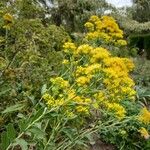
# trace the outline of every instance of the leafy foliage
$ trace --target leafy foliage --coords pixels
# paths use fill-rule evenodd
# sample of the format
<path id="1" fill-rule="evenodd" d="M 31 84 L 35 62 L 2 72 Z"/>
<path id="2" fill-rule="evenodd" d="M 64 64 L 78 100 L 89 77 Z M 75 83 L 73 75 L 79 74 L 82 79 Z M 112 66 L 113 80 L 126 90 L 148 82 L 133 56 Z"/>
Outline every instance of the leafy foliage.
<path id="1" fill-rule="evenodd" d="M 138 21 L 139 22 L 146 22 L 150 21 L 150 4 L 149 0 L 133 0 L 134 6 L 133 6 L 135 11 L 133 13 L 133 19 Z"/>
<path id="2" fill-rule="evenodd" d="M 63 57 L 60 51 L 61 49 L 61 45 L 66 41 L 70 40 L 69 36 L 62 27 L 58 27 L 54 25 L 50 25 L 45 27 L 42 23 L 40 19 L 25 19 L 27 18 L 22 19 L 12 18 L 13 25 L 11 25 L 10 29 L 6 28 L 6 29 L 3 28 L 6 23 L 3 21 L 7 20 L 1 16 L 1 22 L 2 20 L 1 27 L 1 43 L 0 47 L 1 51 L 0 53 L 1 55 L 0 60 L 1 64 L 0 68 L 1 72 L 0 77 L 1 75 L 1 80 L 0 84 L 2 90 L 3 88 L 3 93 L 1 93 L 1 99 L 8 97 L 4 102 L 0 102 L 2 106 L 3 104 L 5 109 L 5 104 L 9 104 L 9 102 L 13 103 L 19 99 L 24 99 L 26 102 L 28 96 L 33 94 L 33 90 L 38 97 L 38 92 L 43 83 L 48 80 L 49 76 L 50 76 L 59 70 L 59 66 Z M 15 99 L 10 101 L 11 98 Z M 33 87 L 34 83 L 36 86 Z M 8 14 L 11 16 L 13 15 Z"/>
<path id="3" fill-rule="evenodd" d="M 0 146 L 2 150 L 16 149 L 63 150 L 75 149 L 82 150 L 89 148 L 89 144 L 93 145 L 95 142 L 93 136 L 97 135 L 99 139 L 114 145 L 119 149 L 150 149 L 149 137 L 150 125 L 149 96 L 149 81 L 148 64 L 143 67 L 143 63 L 135 59 L 135 61 L 140 67 L 135 70 L 131 77 L 129 74 L 132 70 L 134 66 L 132 62 L 129 58 L 120 58 L 120 56 L 125 56 L 127 42 L 123 38 L 123 32 L 119 27 L 115 19 L 109 16 L 100 17 L 93 15 L 85 25 L 86 29 L 83 29 L 84 24 L 88 19 L 89 15 L 94 14 L 102 15 L 105 10 L 112 8 L 104 1 L 95 0 L 91 2 L 87 0 L 69 0 L 65 1 L 59 0 L 53 0 L 49 1 L 41 0 L 17 0 L 13 1 L 7 0 L 1 0 L 0 5 L 0 97 L 0 109 L 1 113 L 0 120 L 0 129 L 1 133 Z M 83 33 L 70 33 L 75 40 L 72 40 L 64 28 L 72 32 L 77 31 L 87 31 Z M 87 38 L 90 32 L 92 39 Z M 134 84 L 133 77 L 136 81 L 136 85 Z"/>
<path id="4" fill-rule="evenodd" d="M 91 0 L 93 1 L 85 0 L 64 0 L 66 1 L 60 0 L 47 0 L 49 1 L 43 0 L 39 0 L 37 1 L 41 2 L 47 11 L 47 13 L 50 13 L 51 15 L 51 19 L 56 25 L 60 25 L 63 24 L 69 32 L 70 31 L 79 31 L 83 30 L 83 26 L 81 23 L 81 22 L 85 22 L 92 14 L 104 14 L 104 11 L 110 8 L 111 8 L 111 6 L 107 4 L 108 3 L 104 0 L 98 1 L 100 0 Z"/>

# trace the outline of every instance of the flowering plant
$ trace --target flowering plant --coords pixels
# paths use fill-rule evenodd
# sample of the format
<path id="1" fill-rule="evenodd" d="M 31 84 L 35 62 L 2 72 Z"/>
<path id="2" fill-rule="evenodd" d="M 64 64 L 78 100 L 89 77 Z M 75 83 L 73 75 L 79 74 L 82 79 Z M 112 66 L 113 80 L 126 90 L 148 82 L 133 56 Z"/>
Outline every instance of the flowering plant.
<path id="1" fill-rule="evenodd" d="M 99 18 L 96 16 L 92 16 L 87 24 L 85 24 L 89 31 L 85 36 L 86 42 L 78 45 L 72 42 L 66 42 L 63 46 L 63 55 L 62 66 L 58 74 L 53 74 L 47 83 L 43 85 L 41 92 L 41 98 L 28 113 L 28 115 L 19 113 L 15 124 L 8 124 L 5 131 L 2 134 L 2 140 L 1 149 L 7 150 L 17 148 L 19 145 L 22 149 L 37 148 L 41 150 L 57 150 L 78 149 L 80 150 L 87 149 L 89 142 L 93 143 L 92 137 L 94 133 L 99 133 L 100 137 L 99 138 L 116 145 L 120 149 L 134 149 L 149 148 L 149 143 L 144 141 L 149 140 L 150 120 L 150 111 L 145 107 L 141 109 L 141 107 L 136 101 L 136 95 L 135 84 L 130 74 L 134 68 L 134 64 L 130 59 L 117 57 L 112 55 L 111 52 L 105 45 L 113 46 L 114 45 L 120 48 L 119 43 L 122 47 L 127 44 L 123 39 L 123 33 L 113 18 L 106 16 Z M 4 114 L 13 110 L 21 110 L 24 106 L 17 105 L 3 111 Z M 98 45 L 90 42 L 98 38 L 104 43 Z M 28 96 L 31 100 L 34 98 Z M 16 131 L 14 127 L 17 127 L 17 133 Z"/>

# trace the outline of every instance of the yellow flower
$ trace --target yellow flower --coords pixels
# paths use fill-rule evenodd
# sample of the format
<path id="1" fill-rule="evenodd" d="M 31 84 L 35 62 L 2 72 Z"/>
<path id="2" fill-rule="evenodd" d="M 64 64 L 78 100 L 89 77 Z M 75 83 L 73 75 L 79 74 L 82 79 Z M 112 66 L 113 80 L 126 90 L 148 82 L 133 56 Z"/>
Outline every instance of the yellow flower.
<path id="1" fill-rule="evenodd" d="M 105 74 L 106 72 L 106 76 L 110 78 L 118 78 L 119 77 L 116 71 L 112 68 L 104 68 L 103 70 Z"/>
<path id="2" fill-rule="evenodd" d="M 55 101 L 55 105 L 52 106 L 54 107 L 59 107 L 65 104 L 65 100 L 63 98 L 61 99 L 56 99 Z"/>
<path id="3" fill-rule="evenodd" d="M 65 59 L 64 59 L 62 63 L 63 64 L 68 64 L 69 62 L 69 60 Z"/>
<path id="4" fill-rule="evenodd" d="M 88 32 L 85 37 L 87 40 L 91 40 L 96 39 L 99 37 L 99 33 L 96 31 L 92 32 Z"/>
<path id="5" fill-rule="evenodd" d="M 139 117 L 139 120 L 145 124 L 150 124 L 150 110 L 149 112 L 145 106 L 141 111 L 141 113 Z"/>
<path id="6" fill-rule="evenodd" d="M 103 25 L 102 21 L 98 20 L 100 21 L 96 21 L 95 23 L 96 29 L 97 30 L 101 31 L 103 27 Z"/>
<path id="7" fill-rule="evenodd" d="M 77 54 L 86 54 L 90 53 L 93 48 L 89 45 L 88 44 L 84 44 L 80 46 L 77 48 Z"/>
<path id="8" fill-rule="evenodd" d="M 49 106 L 47 107 L 59 107 L 65 104 L 65 100 L 63 98 L 59 99 L 53 99 L 55 98 L 50 95 L 51 94 L 45 93 L 42 98 L 47 102 L 45 103 Z"/>
<path id="9" fill-rule="evenodd" d="M 67 92 L 68 94 L 68 99 L 72 99 L 76 97 L 76 94 L 74 89 L 72 89 Z"/>
<path id="10" fill-rule="evenodd" d="M 45 93 L 42 98 L 46 101 L 46 104 L 50 107 L 54 106 L 55 102 L 54 98 L 49 94 L 47 93 Z"/>
<path id="11" fill-rule="evenodd" d="M 13 22 L 13 16 L 11 14 L 7 13 L 3 16 L 4 22 L 5 20 L 5 26 L 4 24 L 3 28 L 10 30 L 11 27 Z"/>
<path id="12" fill-rule="evenodd" d="M 104 48 L 100 47 L 93 49 L 90 54 L 91 56 L 90 62 L 92 63 L 96 63 L 99 62 L 104 59 L 109 58 L 110 54 L 111 53 L 107 52 L 109 51 Z"/>
<path id="13" fill-rule="evenodd" d="M 126 65 L 126 68 L 130 71 L 132 71 L 135 67 L 134 63 L 132 63 L 134 62 L 127 58 L 122 58 L 122 59 Z"/>
<path id="14" fill-rule="evenodd" d="M 99 21 L 99 17 L 95 15 L 91 16 L 89 20 L 92 22 L 94 22 Z"/>
<path id="15" fill-rule="evenodd" d="M 73 99 L 74 101 L 74 102 L 79 104 L 83 104 L 84 101 L 83 98 L 79 97 L 81 96 L 77 96 Z"/>
<path id="16" fill-rule="evenodd" d="M 89 104 L 93 102 L 92 101 L 90 98 L 85 98 L 84 101 L 85 104 Z"/>
<path id="17" fill-rule="evenodd" d="M 101 65 L 97 63 L 90 65 L 89 66 L 85 68 L 85 73 L 86 75 L 90 75 L 91 73 L 91 75 L 101 70 Z"/>
<path id="18" fill-rule="evenodd" d="M 83 104 L 85 107 L 91 104 L 92 102 L 93 101 L 89 98 L 82 97 L 78 96 L 77 96 L 73 98 L 73 101 L 78 104 Z"/>
<path id="19" fill-rule="evenodd" d="M 88 108 L 87 108 L 83 106 L 77 106 L 76 109 L 76 111 L 80 113 L 89 114 L 89 112 Z"/>
<path id="20" fill-rule="evenodd" d="M 90 76 L 84 77 L 86 76 L 81 76 L 77 78 L 76 81 L 79 86 L 86 85 L 90 82 L 91 77 Z"/>
<path id="21" fill-rule="evenodd" d="M 136 92 L 134 89 L 135 83 L 129 75 L 130 71 L 132 71 L 134 67 L 133 62 L 127 58 L 115 57 L 111 55 L 110 51 L 105 48 L 101 47 L 92 46 L 89 44 L 83 44 L 76 47 L 75 43 L 66 42 L 63 47 L 65 52 L 70 54 L 63 60 L 63 64 L 71 63 L 72 70 L 71 79 L 69 74 L 64 74 L 65 80 L 61 77 L 51 78 L 52 90 L 49 91 L 53 94 L 43 96 L 46 102 L 49 107 L 56 107 L 61 106 L 62 113 L 68 111 L 68 118 L 74 115 L 69 112 L 74 112 L 75 115 L 80 116 L 80 114 L 89 114 L 91 109 L 97 109 L 101 108 L 111 112 L 110 115 L 114 116 L 120 120 L 124 118 L 126 114 L 126 111 L 121 102 L 122 100 L 127 99 L 134 99 Z M 123 34 L 116 22 L 112 17 L 105 16 L 101 18 L 93 16 L 85 25 L 87 27 L 96 29 L 93 31 L 89 31 L 86 36 L 87 40 L 99 40 L 106 43 L 107 42 L 111 44 L 116 42 L 122 40 Z M 140 117 L 142 121 L 149 121 L 143 118 L 142 114 Z"/>
<path id="22" fill-rule="evenodd" d="M 57 77 L 55 78 L 51 78 L 50 81 L 55 85 L 56 85 L 61 88 L 68 88 L 70 85 L 68 81 L 63 79 L 62 77 Z"/>
<path id="23" fill-rule="evenodd" d="M 85 74 L 85 68 L 81 66 L 77 66 L 77 68 L 75 72 L 75 76 L 78 77 Z"/>
<path id="24" fill-rule="evenodd" d="M 13 20 L 13 16 L 9 13 L 6 13 L 3 17 L 4 20 L 10 22 L 10 24 Z"/>
<path id="25" fill-rule="evenodd" d="M 93 31 L 94 29 L 94 24 L 90 22 L 86 22 L 84 25 L 89 31 Z"/>
<path id="26" fill-rule="evenodd" d="M 67 110 L 66 113 L 66 115 L 68 119 L 71 119 L 77 116 L 74 114 L 74 113 Z"/>
<path id="27" fill-rule="evenodd" d="M 127 41 L 123 40 L 117 40 L 117 44 L 122 46 L 126 46 L 127 45 Z"/>
<path id="28" fill-rule="evenodd" d="M 94 95 L 95 98 L 98 104 L 104 104 L 102 103 L 106 100 L 105 93 L 103 91 L 100 91 Z"/>
<path id="29" fill-rule="evenodd" d="M 106 105 L 108 109 L 108 110 L 113 111 L 114 111 L 116 116 L 119 120 L 124 118 L 125 116 L 126 111 L 125 111 L 124 107 L 117 103 L 107 103 L 107 105 Z"/>
<path id="30" fill-rule="evenodd" d="M 111 36 L 115 39 L 122 39 L 123 38 L 123 34 L 119 33 L 110 33 Z"/>
<path id="31" fill-rule="evenodd" d="M 47 93 L 45 93 L 42 97 L 43 99 L 47 101 L 51 99 L 52 98 L 51 95 L 50 95 Z"/>
<path id="32" fill-rule="evenodd" d="M 107 16 L 103 16 L 100 18 L 97 16 L 91 16 L 91 17 L 87 23 L 85 23 L 85 25 L 89 30 L 85 36 L 85 40 L 86 39 L 90 41 L 91 40 L 95 40 L 99 39 L 107 43 L 110 43 L 115 45 L 116 43 L 120 45 L 124 46 L 128 43 L 124 40 L 122 40 L 123 38 L 123 32 L 119 27 L 116 21 L 113 17 Z"/>
<path id="33" fill-rule="evenodd" d="M 74 53 L 76 49 L 76 48 L 75 44 L 70 42 L 66 42 L 63 46 L 65 54 L 66 53 Z"/>
<path id="34" fill-rule="evenodd" d="M 149 139 L 150 137 L 150 136 L 147 130 L 143 127 L 142 126 L 139 130 L 139 132 L 143 138 L 144 137 L 145 139 Z"/>

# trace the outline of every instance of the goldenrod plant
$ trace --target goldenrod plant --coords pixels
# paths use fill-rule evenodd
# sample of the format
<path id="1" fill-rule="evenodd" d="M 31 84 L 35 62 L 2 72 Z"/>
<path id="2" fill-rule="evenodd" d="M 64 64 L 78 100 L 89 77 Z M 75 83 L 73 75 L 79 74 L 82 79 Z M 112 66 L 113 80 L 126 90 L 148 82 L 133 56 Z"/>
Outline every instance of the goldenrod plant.
<path id="1" fill-rule="evenodd" d="M 12 96 L 22 100 L 21 103 L 8 107 L 2 111 L 2 116 L 0 119 L 0 123 L 2 124 L 1 145 L 2 150 L 11 150 L 21 149 L 26 150 L 30 149 L 45 150 L 88 150 L 90 143 L 93 144 L 94 137 L 96 134 L 99 139 L 114 145 L 116 149 L 128 150 L 149 149 L 150 145 L 149 139 L 150 137 L 150 112 L 146 106 L 141 106 L 137 99 L 137 94 L 135 82 L 132 78 L 131 74 L 135 66 L 131 59 L 114 56 L 109 48 L 116 47 L 121 51 L 127 44 L 123 37 L 123 32 L 115 20 L 109 16 L 103 16 L 100 18 L 97 16 L 92 16 L 85 25 L 88 30 L 82 42 L 78 43 L 73 42 L 69 37 L 66 43 L 64 39 L 64 44 L 60 46 L 61 52 L 61 66 L 57 68 L 57 71 L 51 70 L 50 57 L 46 57 L 46 55 L 41 55 L 40 46 L 42 50 L 48 50 L 49 45 L 48 41 L 45 42 L 37 36 L 41 35 L 44 39 L 48 32 L 49 33 L 47 28 L 38 23 L 43 32 L 37 31 L 35 22 L 34 31 L 41 34 L 33 34 L 31 40 L 30 46 L 23 50 L 26 52 L 34 50 L 34 52 L 38 52 L 38 60 L 34 58 L 34 62 L 27 61 L 24 65 L 29 64 L 29 70 L 34 69 L 34 80 L 38 80 L 32 84 L 30 74 L 24 78 L 31 84 L 26 87 L 27 89 L 22 89 L 18 97 L 16 90 Z M 19 62 L 24 58 L 31 58 L 28 60 L 33 60 L 30 56 L 30 53 L 23 57 L 23 53 L 19 52 L 22 54 L 17 60 L 18 64 L 15 66 L 19 66 Z M 43 85 L 40 92 L 36 83 L 41 82 L 39 81 L 42 80 Z M 5 77 L 8 70 L 12 64 L 1 74 Z M 30 100 L 29 104 L 23 102 L 24 98 Z M 97 44 L 94 40 L 100 39 L 101 43 Z M 56 60 L 56 54 L 51 58 Z M 6 94 L 1 93 L 5 99 Z M 42 69 L 38 72 L 35 68 Z M 8 118 L 10 118 L 15 121 L 9 121 Z M 50 53 L 48 52 L 44 54 L 50 55 Z M 25 75 L 29 72 L 23 72 Z M 45 45 L 44 49 L 41 45 Z M 37 89 L 37 93 L 33 91 Z"/>
<path id="2" fill-rule="evenodd" d="M 110 16 L 102 16 L 101 18 L 97 16 L 91 16 L 91 17 L 88 22 L 85 23 L 85 27 L 86 27 L 88 31 L 85 37 L 88 40 L 101 40 L 101 42 L 104 42 L 108 44 L 110 43 L 119 46 L 125 46 L 127 45 L 127 41 L 123 39 L 123 32 L 119 27 L 119 26 L 114 18 Z"/>

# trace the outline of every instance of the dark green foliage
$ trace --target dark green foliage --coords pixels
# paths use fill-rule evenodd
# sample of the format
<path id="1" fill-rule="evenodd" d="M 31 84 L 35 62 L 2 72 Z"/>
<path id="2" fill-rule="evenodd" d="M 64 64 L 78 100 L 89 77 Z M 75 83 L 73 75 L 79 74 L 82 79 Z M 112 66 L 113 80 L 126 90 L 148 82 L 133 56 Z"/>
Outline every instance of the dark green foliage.
<path id="1" fill-rule="evenodd" d="M 140 110 L 142 106 L 141 106 L 140 102 L 124 101 L 122 103 L 125 108 L 126 108 L 127 114 L 125 115 L 130 116 L 134 116 L 131 118 L 129 118 L 118 121 L 119 122 L 113 125 L 115 126 L 110 125 L 110 128 L 103 130 L 100 131 L 100 138 L 102 138 L 105 142 L 113 144 L 117 147 L 118 150 L 122 149 L 123 150 L 132 150 L 132 149 L 136 150 L 143 149 L 141 150 L 146 150 L 150 148 L 149 141 L 142 138 L 138 130 L 142 125 L 139 121 L 138 123 L 137 120 L 136 115 L 138 115 Z M 150 129 L 149 127 L 148 130 Z"/>
<path id="2" fill-rule="evenodd" d="M 133 19 L 138 21 L 139 22 L 145 22 L 150 21 L 150 1 L 148 0 L 133 0 L 134 6 L 134 10 L 136 11 L 133 11 Z"/>
<path id="3" fill-rule="evenodd" d="M 148 59 L 150 59 L 150 35 L 148 35 L 144 37 L 144 47 L 146 50 Z"/>
<path id="4" fill-rule="evenodd" d="M 72 32 L 77 31 L 75 32 L 82 31 L 83 31 L 83 24 L 80 22 L 86 22 L 89 17 L 94 14 L 104 14 L 104 11 L 111 8 L 111 6 L 107 4 L 108 3 L 104 0 L 91 0 L 93 1 L 85 0 L 46 0 L 36 0 L 42 3 L 44 7 L 48 14 L 51 14 L 50 20 L 54 21 L 52 22 L 59 26 L 63 24 L 67 30 L 68 31 Z"/>
<path id="5" fill-rule="evenodd" d="M 147 58 L 150 59 L 150 34 L 146 34 L 140 35 L 136 34 L 134 35 L 130 35 L 129 40 L 130 38 L 130 46 L 133 47 L 138 47 L 140 51 L 141 50 L 144 49 L 147 54 Z"/>
<path id="6" fill-rule="evenodd" d="M 0 34 L 1 32 L 0 41 L 0 90 L 3 93 L 0 93 L 0 110 L 4 110 L 7 105 L 14 104 L 18 101 L 22 101 L 31 103 L 30 97 L 35 94 L 37 98 L 40 94 L 40 89 L 43 84 L 49 80 L 49 78 L 59 72 L 59 68 L 61 64 L 61 61 L 63 58 L 61 51 L 63 43 L 71 39 L 65 31 L 63 27 L 59 27 L 55 25 L 46 24 L 46 27 L 40 19 L 33 19 L 21 18 L 13 17 L 13 24 L 10 29 L 4 29 L 3 27 L 5 23 L 3 17 L 5 10 L 0 15 Z M 32 103 L 34 101 L 32 98 Z"/>
<path id="7" fill-rule="evenodd" d="M 135 58 L 134 60 L 135 68 L 132 75 L 136 84 L 137 95 L 137 99 L 142 106 L 146 106 L 148 109 L 150 106 L 150 61 L 145 58 Z"/>
<path id="8" fill-rule="evenodd" d="M 22 5 L 32 5 L 33 8 L 37 9 L 32 3 L 28 3 L 24 0 L 25 4 L 21 1 L 17 1 L 10 6 L 6 7 L 6 1 L 0 4 L 1 9 L 0 16 L 0 109 L 1 113 L 0 122 L 1 139 L 0 143 L 2 144 L 0 149 L 5 150 L 13 143 L 13 146 L 24 150 L 28 149 L 28 142 L 30 142 L 29 134 L 25 134 L 25 138 L 23 132 L 28 129 L 28 131 L 31 135 L 35 136 L 41 140 L 45 134 L 41 133 L 44 131 L 38 126 L 32 126 L 37 119 L 40 115 L 38 112 L 29 119 L 30 113 L 41 97 L 41 88 L 43 84 L 48 83 L 51 76 L 54 76 L 59 73 L 61 64 L 63 57 L 62 52 L 61 52 L 63 43 L 71 39 L 65 31 L 63 27 L 59 27 L 55 25 L 43 23 L 43 19 L 40 15 L 40 12 L 36 14 L 38 10 L 34 12 L 30 7 Z M 13 17 L 12 26 L 9 28 L 4 28 L 5 22 L 3 16 L 8 13 Z M 6 126 L 9 122 L 11 125 Z M 16 132 L 14 134 L 14 127 Z M 29 128 L 31 124 L 32 128 Z M 37 141 L 35 138 L 35 144 Z M 26 114 L 28 116 L 25 118 Z"/>

